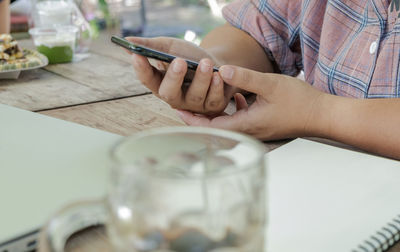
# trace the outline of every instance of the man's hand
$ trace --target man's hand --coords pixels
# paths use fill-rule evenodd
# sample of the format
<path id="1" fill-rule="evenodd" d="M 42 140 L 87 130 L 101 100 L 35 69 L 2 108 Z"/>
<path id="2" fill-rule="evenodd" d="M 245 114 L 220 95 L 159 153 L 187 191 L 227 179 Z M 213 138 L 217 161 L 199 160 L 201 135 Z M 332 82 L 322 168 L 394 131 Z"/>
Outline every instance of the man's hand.
<path id="1" fill-rule="evenodd" d="M 257 100 L 249 107 L 241 94 L 235 94 L 237 110 L 233 115 L 223 115 L 213 118 L 195 114 L 185 111 L 178 111 L 183 121 L 190 125 L 213 127 L 243 132 L 263 140 L 270 140 L 306 136 L 313 136 L 333 139 L 359 148 L 368 151 L 400 160 L 400 118 L 399 114 L 400 108 L 400 98 L 386 99 L 355 99 L 336 96 L 320 92 L 305 82 L 295 78 L 281 75 L 261 73 L 238 67 L 228 66 L 221 66 L 220 73 L 225 82 L 235 87 L 257 94 Z"/>
<path id="2" fill-rule="evenodd" d="M 261 73 L 238 67 L 230 66 L 221 66 L 220 73 L 225 83 L 244 90 L 257 94 L 257 100 L 250 106 L 248 106 L 244 97 L 240 94 L 235 95 L 237 110 L 233 115 L 224 115 L 212 118 L 199 115 L 186 111 L 179 111 L 181 118 L 189 125 L 213 127 L 243 132 L 263 140 L 269 140 L 296 137 L 306 135 L 316 127 L 319 109 L 320 105 L 326 94 L 316 90 L 306 83 L 298 79 L 282 75 Z"/>
<path id="3" fill-rule="evenodd" d="M 199 66 L 196 72 L 188 72 L 186 62 L 180 58 L 175 59 L 171 64 L 153 60 L 149 60 L 145 57 L 134 54 L 132 56 L 132 62 L 138 79 L 157 96 L 169 104 L 174 108 L 186 110 L 198 113 L 213 115 L 218 114 L 224 110 L 233 94 L 235 92 L 232 87 L 224 85 L 223 81 L 217 73 L 213 73 L 213 66 L 219 66 L 221 63 L 205 50 L 189 42 L 179 39 L 163 37 L 155 38 L 143 38 L 131 37 L 127 39 L 135 43 L 180 57 L 200 62 Z"/>

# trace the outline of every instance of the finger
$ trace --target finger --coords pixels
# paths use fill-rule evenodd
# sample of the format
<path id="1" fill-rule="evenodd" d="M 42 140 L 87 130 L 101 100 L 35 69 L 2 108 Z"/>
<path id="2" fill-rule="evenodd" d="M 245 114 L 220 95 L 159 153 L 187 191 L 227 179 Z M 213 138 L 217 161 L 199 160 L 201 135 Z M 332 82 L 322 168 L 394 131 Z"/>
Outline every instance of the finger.
<path id="1" fill-rule="evenodd" d="M 279 81 L 279 75 L 275 74 L 267 74 L 235 66 L 227 65 L 220 67 L 219 72 L 224 81 L 228 84 L 247 91 L 258 94 L 262 94 L 264 92 L 269 93 L 269 91 L 273 90 Z"/>
<path id="2" fill-rule="evenodd" d="M 207 96 L 205 103 L 205 110 L 208 111 L 220 111 L 224 109 L 225 102 L 224 89 L 224 85 L 223 81 L 218 73 L 213 73 L 213 77 L 212 80 Z"/>
<path id="3" fill-rule="evenodd" d="M 158 70 L 165 73 L 165 72 L 168 68 L 169 67 L 169 63 L 162 62 L 162 61 L 151 58 L 147 58 L 150 64 L 151 65 L 157 69 Z"/>
<path id="4" fill-rule="evenodd" d="M 161 98 L 173 107 L 177 107 L 183 102 L 182 95 L 182 86 L 185 75 L 187 71 L 187 64 L 183 59 L 177 58 L 173 60 L 173 61 L 167 71 L 162 81 L 158 92 Z"/>
<path id="5" fill-rule="evenodd" d="M 125 48 L 121 47 L 120 48 L 122 49 L 127 53 L 132 55 L 133 53 L 133 52 Z"/>
<path id="6" fill-rule="evenodd" d="M 178 115 L 182 120 L 184 122 L 188 125 L 194 126 L 198 126 L 209 127 L 210 122 L 211 120 L 205 116 L 197 115 L 191 112 L 183 110 L 176 110 Z"/>
<path id="7" fill-rule="evenodd" d="M 191 126 L 208 127 L 217 128 L 235 131 L 238 131 L 246 133 L 248 127 L 247 126 L 246 118 L 247 112 L 241 110 L 232 115 L 223 115 L 216 117 L 212 119 L 199 115 L 197 115 L 188 111 L 178 110 L 177 112 L 180 117 L 186 124 Z"/>
<path id="8" fill-rule="evenodd" d="M 148 88 L 156 95 L 158 95 L 160 84 L 162 80 L 162 74 L 159 72 L 153 67 L 150 64 L 146 57 L 134 54 L 132 56 L 132 62 L 137 78 Z"/>
<path id="9" fill-rule="evenodd" d="M 165 41 L 165 39 L 156 38 L 152 38 L 132 37 L 126 37 L 127 40 L 134 43 L 153 48 L 160 48 L 162 47 L 167 48 L 170 43 Z M 169 68 L 165 66 L 164 62 L 152 58 L 148 58 L 149 61 L 151 65 L 160 70 L 164 70 Z M 127 49 L 124 50 L 128 52 L 128 53 L 133 54 L 135 53 Z M 169 44 L 167 45 L 164 44 Z"/>
<path id="10" fill-rule="evenodd" d="M 127 37 L 126 39 L 131 42 L 160 51 L 169 53 L 170 51 L 171 45 L 173 40 L 165 37 L 148 38 L 138 37 Z"/>
<path id="11" fill-rule="evenodd" d="M 234 96 L 237 111 L 239 110 L 246 109 L 248 108 L 248 104 L 245 97 L 241 94 L 240 93 L 236 93 Z"/>
<path id="12" fill-rule="evenodd" d="M 205 51 L 194 44 L 190 42 L 180 39 L 168 37 L 145 38 L 141 37 L 126 37 L 127 40 L 145 47 L 151 48 L 155 50 L 171 54 L 180 57 L 186 58 L 197 61 L 205 56 Z"/>
<path id="13" fill-rule="evenodd" d="M 204 109 L 204 104 L 213 74 L 212 70 L 213 64 L 210 59 L 202 59 L 199 64 L 191 84 L 188 89 L 185 96 L 185 101 L 188 107 L 192 107 L 200 109 Z"/>

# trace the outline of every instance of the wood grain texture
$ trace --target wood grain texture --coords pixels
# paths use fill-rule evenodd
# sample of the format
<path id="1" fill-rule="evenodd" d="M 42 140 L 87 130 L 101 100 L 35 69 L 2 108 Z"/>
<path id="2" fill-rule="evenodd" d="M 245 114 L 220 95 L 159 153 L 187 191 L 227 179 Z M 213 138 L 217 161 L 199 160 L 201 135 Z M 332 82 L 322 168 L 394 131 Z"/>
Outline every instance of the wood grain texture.
<path id="1" fill-rule="evenodd" d="M 121 99 L 77 106 L 40 112 L 40 113 L 54 117 L 110 132 L 126 136 L 142 130 L 158 127 L 169 126 L 185 126 L 184 122 L 179 118 L 174 109 L 171 109 L 169 105 L 151 94 Z M 272 141 L 263 143 L 267 152 L 271 151 L 287 143 L 292 140 L 281 140 L 279 141 Z M 235 111 L 235 106 L 232 101 L 225 111 L 230 114 Z"/>
<path id="2" fill-rule="evenodd" d="M 108 94 L 110 98 L 116 98 L 147 93 L 150 91 L 138 81 L 133 70 L 133 67 L 128 63 L 116 59 L 92 53 L 89 57 L 79 62 L 64 64 L 48 65 L 45 69 L 51 72 L 81 84 L 101 91 Z"/>
<path id="3" fill-rule="evenodd" d="M 110 96 L 101 90 L 80 84 L 68 79 L 60 77 L 42 69 L 32 71 L 22 72 L 18 80 L 4 80 L 0 81 L 0 103 L 9 105 L 24 109 L 33 111 L 77 104 L 106 99 Z"/>
<path id="4" fill-rule="evenodd" d="M 157 98 L 153 95 L 143 95 L 140 96 L 110 101 L 77 106 L 66 108 L 40 112 L 43 114 L 95 128 L 122 135 L 126 136 L 145 129 L 167 126 L 175 126 L 184 125 L 175 112 L 168 105 Z"/>
<path id="5" fill-rule="evenodd" d="M 120 33 L 118 29 L 111 29 L 113 30 L 108 30 L 101 33 L 100 33 L 99 37 L 92 42 L 91 46 L 90 51 L 99 55 L 101 55 L 119 60 L 130 64 L 131 60 L 130 54 L 125 51 L 125 50 L 111 42 L 111 36 L 114 35 L 119 35 L 119 32 Z"/>
<path id="6" fill-rule="evenodd" d="M 65 108 L 40 112 L 40 113 L 65 120 L 110 132 L 126 136 L 142 130 L 158 127 L 169 126 L 181 126 L 185 125 L 176 113 L 174 109 L 171 109 L 169 105 L 151 94 L 120 99 Z M 277 148 L 291 140 L 282 140 L 280 141 L 273 141 L 264 143 L 267 152 Z M 235 106 L 232 101 L 227 107 L 226 112 L 231 113 L 235 111 Z"/>
<path id="7" fill-rule="evenodd" d="M 84 84 L 65 78 L 42 69 L 32 71 L 22 72 L 19 79 L 15 80 L 4 80 L 0 81 L 0 103 L 9 105 L 32 111 L 36 111 L 80 104 L 101 101 L 130 96 L 149 93 L 149 92 L 139 81 L 117 81 L 108 84 L 98 82 L 94 78 L 90 84 Z"/>
<path id="8" fill-rule="evenodd" d="M 0 103 L 9 105 L 33 111 L 41 110 L 94 102 L 150 93 L 149 90 L 138 81 L 130 64 L 120 60 L 92 53 L 90 57 L 79 62 L 51 65 L 39 70 L 23 71 L 19 79 L 15 80 L 0 80 Z M 25 48 L 32 47 L 30 39 L 22 42 Z"/>

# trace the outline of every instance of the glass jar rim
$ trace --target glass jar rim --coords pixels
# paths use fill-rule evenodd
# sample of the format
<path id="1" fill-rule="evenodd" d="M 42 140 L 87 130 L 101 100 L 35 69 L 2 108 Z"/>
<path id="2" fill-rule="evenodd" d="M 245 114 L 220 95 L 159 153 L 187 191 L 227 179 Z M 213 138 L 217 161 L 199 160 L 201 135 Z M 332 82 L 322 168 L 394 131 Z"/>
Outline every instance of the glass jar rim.
<path id="1" fill-rule="evenodd" d="M 70 25 L 63 25 L 61 26 L 41 27 L 37 27 L 29 29 L 29 34 L 33 36 L 47 35 L 51 35 L 61 33 L 67 33 L 65 32 L 72 33 L 76 33 L 78 32 L 78 28 L 76 26 Z"/>
<path id="2" fill-rule="evenodd" d="M 177 126 L 173 127 L 163 127 L 150 129 L 139 132 L 127 137 L 125 137 L 116 142 L 111 149 L 110 154 L 111 159 L 114 165 L 120 166 L 129 165 L 132 163 L 128 162 L 124 162 L 118 155 L 119 149 L 123 147 L 126 143 L 137 140 L 142 139 L 146 137 L 153 136 L 158 134 L 163 135 L 173 134 L 177 133 L 201 135 L 201 134 L 229 139 L 239 142 L 243 142 L 247 143 L 257 152 L 255 158 L 250 162 L 243 165 L 235 165 L 237 168 L 229 172 L 224 173 L 224 175 L 231 174 L 236 174 L 250 169 L 260 161 L 265 165 L 264 161 L 266 150 L 265 146 L 258 140 L 250 136 L 241 133 L 225 130 L 213 128 L 203 127 L 181 126 Z M 194 178 L 188 177 L 187 179 L 192 179 Z M 175 179 L 183 179 L 181 178 L 172 178 Z M 200 179 L 196 177 L 195 179 Z"/>

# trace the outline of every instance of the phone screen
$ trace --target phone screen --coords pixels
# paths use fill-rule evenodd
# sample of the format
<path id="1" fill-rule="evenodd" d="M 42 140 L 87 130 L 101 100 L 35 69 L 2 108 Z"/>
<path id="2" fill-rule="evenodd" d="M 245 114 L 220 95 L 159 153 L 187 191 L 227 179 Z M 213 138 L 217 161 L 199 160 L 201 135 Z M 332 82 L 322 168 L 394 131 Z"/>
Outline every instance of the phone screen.
<path id="1" fill-rule="evenodd" d="M 176 56 L 162 52 L 152 49 L 137 45 L 123 38 L 114 35 L 114 36 L 111 37 L 111 41 L 116 44 L 125 48 L 132 52 L 146 57 L 151 58 L 165 62 L 170 63 L 176 58 Z M 191 60 L 185 59 L 186 63 L 187 61 L 188 68 L 192 70 L 196 70 L 198 66 L 198 62 L 193 61 Z M 218 68 L 214 67 L 212 71 L 217 72 Z"/>

